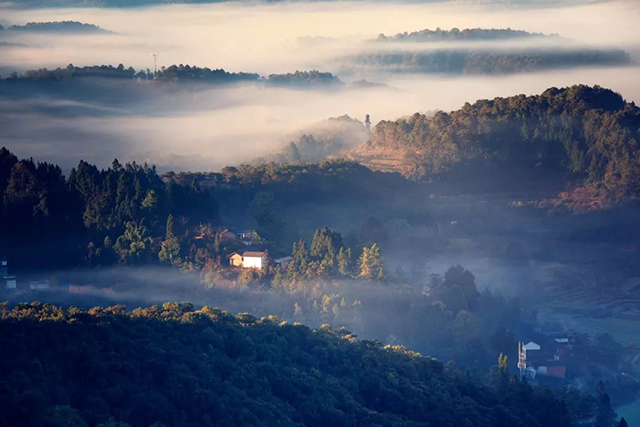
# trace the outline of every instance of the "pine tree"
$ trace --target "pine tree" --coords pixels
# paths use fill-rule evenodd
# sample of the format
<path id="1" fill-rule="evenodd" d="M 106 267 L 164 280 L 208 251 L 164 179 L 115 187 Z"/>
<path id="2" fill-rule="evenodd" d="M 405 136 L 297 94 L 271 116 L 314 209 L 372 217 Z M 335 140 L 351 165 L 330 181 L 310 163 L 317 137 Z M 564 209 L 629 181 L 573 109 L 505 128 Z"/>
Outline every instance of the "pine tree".
<path id="1" fill-rule="evenodd" d="M 358 277 L 365 279 L 372 279 L 383 280 L 385 276 L 383 266 L 383 260 L 378 246 L 374 243 L 370 248 L 365 247 L 359 260 L 360 272 Z"/>
<path id="2" fill-rule="evenodd" d="M 349 248 L 345 249 L 344 247 L 341 247 L 338 253 L 337 261 L 338 263 L 338 269 L 341 275 L 345 276 L 351 273 L 351 249 Z"/>
<path id="3" fill-rule="evenodd" d="M 508 366 L 508 356 L 502 353 L 500 353 L 498 360 L 498 367 L 503 373 L 508 374 L 509 369 Z"/>
<path id="4" fill-rule="evenodd" d="M 169 239 L 173 237 L 174 237 L 175 233 L 174 223 L 174 219 L 173 215 L 170 214 L 167 219 L 166 226 L 165 239 Z"/>

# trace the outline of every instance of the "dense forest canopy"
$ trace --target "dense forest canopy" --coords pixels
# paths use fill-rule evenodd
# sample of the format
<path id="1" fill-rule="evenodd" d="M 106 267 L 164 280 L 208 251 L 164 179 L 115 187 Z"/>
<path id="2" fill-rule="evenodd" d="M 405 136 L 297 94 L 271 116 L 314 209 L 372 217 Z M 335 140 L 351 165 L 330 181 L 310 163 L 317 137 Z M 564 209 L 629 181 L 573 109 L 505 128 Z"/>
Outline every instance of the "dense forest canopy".
<path id="1" fill-rule="evenodd" d="M 223 168 L 219 173 L 169 173 L 161 177 L 153 167 L 133 163 L 121 164 L 116 160 L 104 171 L 82 160 L 65 178 L 58 166 L 29 159 L 20 160 L 7 149 L 0 148 L 0 230 L 4 238 L 0 241 L 0 253 L 11 253 L 13 265 L 25 268 L 56 268 L 86 266 L 134 265 L 158 263 L 161 253 L 174 243 L 167 232 L 169 222 L 175 223 L 175 233 L 180 239 L 182 258 L 200 259 L 199 265 L 204 265 L 207 257 L 221 255 L 216 239 L 218 227 L 252 228 L 257 226 L 272 244 L 270 248 L 287 252 L 298 237 L 294 228 L 284 229 L 283 216 L 290 217 L 306 207 L 317 210 L 318 204 L 337 209 L 342 213 L 364 209 L 363 215 L 370 215 L 366 210 L 378 205 L 380 200 L 400 200 L 408 194 L 418 194 L 416 186 L 399 175 L 379 173 L 352 162 L 339 160 L 317 163 L 244 165 Z M 209 236 L 214 249 L 202 253 L 193 243 L 203 244 L 202 236 Z M 324 223 L 320 214 L 306 213 L 305 219 Z M 405 208 L 398 202 L 395 209 Z"/>
<path id="2" fill-rule="evenodd" d="M 381 34 L 377 37 L 377 41 L 382 42 L 396 42 L 400 41 L 413 42 L 431 42 L 454 41 L 492 41 L 501 40 L 522 39 L 542 37 L 556 37 L 542 34 L 543 33 L 533 33 L 521 30 L 514 30 L 510 28 L 504 29 L 496 29 L 470 28 L 461 30 L 455 27 L 450 30 L 444 30 L 440 28 L 433 30 L 426 29 L 418 31 L 398 33 L 393 36 L 388 36 Z"/>
<path id="3" fill-rule="evenodd" d="M 203 222 L 216 222 L 218 217 L 217 203 L 211 195 L 195 186 L 182 186 L 176 183 L 166 184 L 152 167 L 133 163 L 122 165 L 116 160 L 106 171 L 82 161 L 65 179 L 60 168 L 52 164 L 35 162 L 30 159 L 20 160 L 5 148 L 0 148 L 0 193 L 3 197 L 0 211 L 1 253 L 11 253 L 16 265 L 34 268 L 68 267 L 80 265 L 89 250 L 90 254 L 115 247 L 124 250 L 121 254 L 132 262 L 144 262 L 153 252 L 153 236 L 164 232 L 167 215 L 176 215 L 185 225 Z M 118 262 L 114 256 L 111 262 Z"/>
<path id="4" fill-rule="evenodd" d="M 605 390 L 600 388 L 596 399 L 582 397 L 577 391 L 555 391 L 542 387 L 532 387 L 507 374 L 506 359 L 483 376 L 472 376 L 401 347 L 383 346 L 379 342 L 359 341 L 348 330 L 325 327 L 316 330 L 280 322 L 276 317 L 257 318 L 247 314 L 235 315 L 208 307 L 196 310 L 188 303 L 170 303 L 126 312 L 123 306 L 85 310 L 70 308 L 66 310 L 48 304 L 26 303 L 11 306 L 0 304 L 0 344 L 14 350 L 1 352 L 0 421 L 3 425 L 38 426 L 199 426 L 203 425 L 326 426 L 378 425 L 383 426 L 556 426 L 589 425 L 596 413 L 603 427 L 612 425 L 613 416 Z"/>
<path id="5" fill-rule="evenodd" d="M 561 89 L 551 88 L 540 95 L 530 96 L 522 95 L 474 102 L 450 113 L 439 112 L 432 116 L 417 113 L 410 117 L 394 121 L 382 121 L 376 127 L 372 140 L 360 153 L 366 162 L 367 152 L 372 154 L 378 150 L 391 150 L 398 153 L 398 168 L 407 176 L 417 179 L 428 179 L 458 172 L 476 173 L 485 172 L 500 174 L 516 169 L 568 174 L 583 179 L 588 186 L 603 189 L 618 197 L 637 198 L 640 194 L 638 188 L 640 165 L 640 109 L 633 103 L 627 103 L 619 94 L 604 88 L 579 85 Z"/>

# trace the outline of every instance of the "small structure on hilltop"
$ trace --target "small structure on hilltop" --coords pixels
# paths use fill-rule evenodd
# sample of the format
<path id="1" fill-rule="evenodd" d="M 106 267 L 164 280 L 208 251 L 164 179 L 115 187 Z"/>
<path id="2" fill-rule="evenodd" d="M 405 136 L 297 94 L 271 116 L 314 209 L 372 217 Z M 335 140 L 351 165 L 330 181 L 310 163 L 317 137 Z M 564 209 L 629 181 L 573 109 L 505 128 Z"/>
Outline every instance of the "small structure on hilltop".
<path id="1" fill-rule="evenodd" d="M 228 256 L 229 262 L 231 266 L 246 268 L 251 268 L 262 269 L 266 265 L 267 257 L 267 251 L 245 251 L 243 252 L 235 252 Z"/>

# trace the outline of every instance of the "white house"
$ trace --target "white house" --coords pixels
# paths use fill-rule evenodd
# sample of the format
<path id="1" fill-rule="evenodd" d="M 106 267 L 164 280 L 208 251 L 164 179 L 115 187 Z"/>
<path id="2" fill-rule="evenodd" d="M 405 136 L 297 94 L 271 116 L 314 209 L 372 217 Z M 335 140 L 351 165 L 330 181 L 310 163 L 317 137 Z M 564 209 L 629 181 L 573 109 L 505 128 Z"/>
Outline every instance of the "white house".
<path id="1" fill-rule="evenodd" d="M 261 269 L 265 266 L 267 257 L 267 253 L 264 251 L 247 251 L 243 252 L 235 252 L 229 255 L 230 265 L 239 267 L 248 268 L 252 268 Z"/>
<path id="2" fill-rule="evenodd" d="M 524 345 L 524 349 L 527 351 L 536 351 L 541 350 L 541 346 L 538 344 L 534 342 L 530 342 Z"/>
<path id="3" fill-rule="evenodd" d="M 266 252 L 262 251 L 247 251 L 242 254 L 243 258 L 243 268 L 254 268 L 261 269 L 266 263 Z"/>

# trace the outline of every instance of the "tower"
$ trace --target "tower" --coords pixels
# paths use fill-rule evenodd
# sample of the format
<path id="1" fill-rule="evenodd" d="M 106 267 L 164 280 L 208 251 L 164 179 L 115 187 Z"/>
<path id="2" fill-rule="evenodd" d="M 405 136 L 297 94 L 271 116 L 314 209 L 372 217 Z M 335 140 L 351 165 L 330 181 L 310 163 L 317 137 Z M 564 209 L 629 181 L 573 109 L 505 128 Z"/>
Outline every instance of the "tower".
<path id="1" fill-rule="evenodd" d="M 154 79 L 158 78 L 157 77 L 157 60 L 159 56 L 159 53 L 153 53 L 152 55 L 154 63 Z"/>
<path id="2" fill-rule="evenodd" d="M 523 344 L 522 342 L 518 342 L 518 362 L 517 366 L 519 370 L 520 374 L 520 378 L 524 378 L 525 372 L 527 368 L 527 361 L 526 348 Z"/>
<path id="3" fill-rule="evenodd" d="M 370 131 L 371 122 L 370 119 L 370 115 L 368 114 L 367 113 L 365 119 L 364 123 L 368 131 Z"/>

